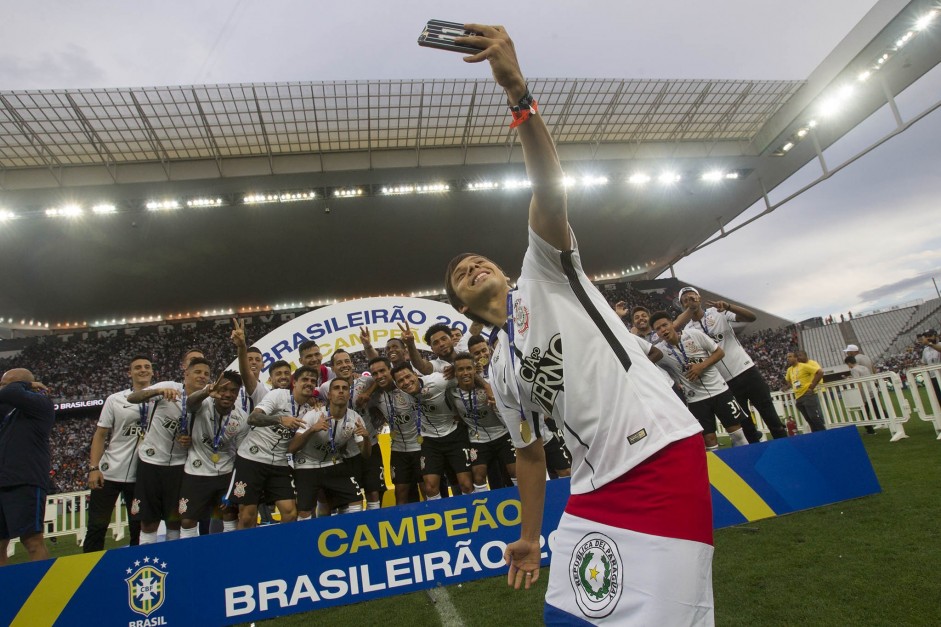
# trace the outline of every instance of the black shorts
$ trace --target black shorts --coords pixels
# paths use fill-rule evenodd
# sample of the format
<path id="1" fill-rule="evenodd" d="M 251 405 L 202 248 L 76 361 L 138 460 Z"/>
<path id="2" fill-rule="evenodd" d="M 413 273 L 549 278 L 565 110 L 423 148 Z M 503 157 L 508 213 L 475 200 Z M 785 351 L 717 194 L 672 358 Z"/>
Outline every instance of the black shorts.
<path id="1" fill-rule="evenodd" d="M 743 411 L 730 390 L 726 390 L 715 396 L 694 402 L 689 403 L 688 408 L 703 428 L 705 434 L 714 434 L 717 430 L 716 418 L 726 428 L 739 425 L 739 419 Z"/>
<path id="2" fill-rule="evenodd" d="M 178 510 L 181 486 L 184 473 L 184 465 L 170 466 L 160 466 L 140 461 L 138 467 L 134 501 L 131 505 L 130 515 L 138 517 L 144 523 L 158 522 L 162 520 L 169 521 L 179 521 Z"/>
<path id="3" fill-rule="evenodd" d="M 394 485 L 412 485 L 421 483 L 421 451 L 409 452 L 391 451 L 391 465 L 392 481 Z"/>
<path id="4" fill-rule="evenodd" d="M 294 500 L 295 496 L 294 485 L 290 467 L 274 465 L 247 459 L 237 455 L 231 483 L 232 487 L 228 498 L 231 505 L 257 505 L 261 502 L 269 503 L 285 500 Z"/>
<path id="5" fill-rule="evenodd" d="M 363 488 L 366 493 L 375 492 L 381 492 L 386 490 L 384 471 L 381 448 L 377 442 L 372 447 L 371 453 L 369 458 L 365 458 L 361 455 L 346 459 L 345 462 L 351 464 L 354 469 L 354 476 L 359 484 Z"/>
<path id="6" fill-rule="evenodd" d="M 425 437 L 421 447 L 421 474 L 443 476 L 448 468 L 459 474 L 470 471 L 470 452 L 471 446 L 468 439 L 466 430 L 457 429 L 451 433 L 439 438 Z"/>
<path id="7" fill-rule="evenodd" d="M 471 443 L 471 465 L 476 466 L 481 465 L 485 466 L 489 465 L 492 460 L 496 460 L 504 466 L 508 466 L 516 463 L 516 452 L 508 433 L 497 439 L 488 442 L 476 443 Z"/>
<path id="8" fill-rule="evenodd" d="M 180 494 L 178 509 L 181 518 L 191 520 L 204 520 L 212 516 L 222 504 L 230 488 L 232 473 L 214 476 L 201 476 L 184 473 Z"/>
<path id="9" fill-rule="evenodd" d="M 305 468 L 295 469 L 294 473 L 297 496 L 297 507 L 299 511 L 313 511 L 317 501 L 317 494 L 320 489 L 324 490 L 331 505 L 335 507 L 362 501 L 363 495 L 360 485 L 354 475 L 357 466 L 346 461 L 342 461 L 332 465 L 319 468 Z"/>
<path id="10" fill-rule="evenodd" d="M 562 470 L 567 470 L 571 468 L 571 455 L 566 446 L 563 439 L 558 432 L 555 432 L 553 438 L 544 444 L 547 469 L 556 473 Z"/>
<path id="11" fill-rule="evenodd" d="M 20 485 L 0 488 L 0 541 L 35 534 L 43 531 L 43 523 L 45 515 L 46 491 L 41 487 L 29 485 Z"/>

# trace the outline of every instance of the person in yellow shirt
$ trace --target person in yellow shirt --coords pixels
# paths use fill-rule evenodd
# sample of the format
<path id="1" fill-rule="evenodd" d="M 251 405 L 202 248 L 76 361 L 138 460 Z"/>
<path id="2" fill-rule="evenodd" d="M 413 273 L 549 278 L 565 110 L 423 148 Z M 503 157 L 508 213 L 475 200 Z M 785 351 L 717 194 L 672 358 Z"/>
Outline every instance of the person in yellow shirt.
<path id="1" fill-rule="evenodd" d="M 788 369 L 785 377 L 794 392 L 798 408 L 813 432 L 827 430 L 819 401 L 815 392 L 823 377 L 823 369 L 815 360 L 809 360 L 805 351 L 796 351 L 787 353 Z"/>

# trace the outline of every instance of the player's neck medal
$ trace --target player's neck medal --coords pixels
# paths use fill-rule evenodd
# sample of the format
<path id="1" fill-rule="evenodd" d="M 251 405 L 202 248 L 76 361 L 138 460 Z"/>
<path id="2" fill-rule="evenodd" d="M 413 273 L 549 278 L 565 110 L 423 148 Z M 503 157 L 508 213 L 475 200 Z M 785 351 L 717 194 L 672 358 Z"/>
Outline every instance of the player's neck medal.
<path id="1" fill-rule="evenodd" d="M 213 452 L 210 458 L 213 463 L 216 464 L 220 461 L 220 454 L 217 452 Z"/>
<path id="2" fill-rule="evenodd" d="M 530 440 L 532 434 L 530 426 L 527 421 L 520 422 L 520 433 L 523 440 L 528 443 Z"/>

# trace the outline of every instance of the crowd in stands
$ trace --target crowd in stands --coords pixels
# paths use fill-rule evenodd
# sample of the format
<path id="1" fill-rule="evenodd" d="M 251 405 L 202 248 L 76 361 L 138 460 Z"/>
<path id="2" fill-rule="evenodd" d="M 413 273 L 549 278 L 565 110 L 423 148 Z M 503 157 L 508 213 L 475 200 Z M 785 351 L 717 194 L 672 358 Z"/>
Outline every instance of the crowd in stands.
<path id="1" fill-rule="evenodd" d="M 52 470 L 50 474 L 52 485 L 51 493 L 58 493 L 80 491 L 88 489 L 88 472 L 90 444 L 96 428 L 96 420 L 85 418 L 72 418 L 55 421 L 50 438 L 50 447 Z"/>

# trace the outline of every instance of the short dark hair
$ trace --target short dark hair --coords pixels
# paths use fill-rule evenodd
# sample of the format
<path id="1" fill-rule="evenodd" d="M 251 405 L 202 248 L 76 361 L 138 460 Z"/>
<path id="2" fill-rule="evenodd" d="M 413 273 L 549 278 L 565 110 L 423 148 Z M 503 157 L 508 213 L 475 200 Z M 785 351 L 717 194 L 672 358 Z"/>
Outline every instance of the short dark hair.
<path id="1" fill-rule="evenodd" d="M 390 337 L 386 342 L 386 346 L 388 346 L 388 343 L 394 341 L 400 343 L 404 348 L 406 345 L 404 341 L 401 337 Z"/>
<path id="2" fill-rule="evenodd" d="M 328 388 L 328 392 L 331 391 L 335 383 L 339 382 L 344 383 L 348 385 L 348 387 L 352 387 L 345 379 L 337 378 L 333 378 L 329 383 Z"/>
<path id="3" fill-rule="evenodd" d="M 293 372 L 293 376 L 295 381 L 302 377 L 303 375 L 308 374 L 315 378 L 319 378 L 319 369 L 308 366 L 302 366 Z"/>
<path id="4" fill-rule="evenodd" d="M 275 370 L 284 367 L 288 367 L 290 370 L 290 365 L 287 361 L 283 360 L 278 360 L 271 364 L 268 370 L 269 373 Z"/>
<path id="5" fill-rule="evenodd" d="M 469 348 L 476 345 L 480 343 L 486 343 L 487 341 L 483 336 L 479 334 L 475 334 L 470 337 L 467 344 Z"/>
<path id="6" fill-rule="evenodd" d="M 252 346 L 247 348 L 247 352 L 250 353 L 254 353 L 263 354 L 262 350 L 254 346 Z"/>
<path id="7" fill-rule="evenodd" d="M 857 362 L 856 358 L 853 356 L 847 355 L 844 360 L 844 363 L 849 364 L 856 364 Z"/>
<path id="8" fill-rule="evenodd" d="M 650 315 L 649 323 L 652 327 L 655 323 L 661 319 L 666 318 L 672 322 L 672 317 L 668 312 L 661 310 L 654 313 Z"/>
<path id="9" fill-rule="evenodd" d="M 447 324 L 441 323 L 437 323 L 428 328 L 424 335 L 424 339 L 426 344 L 431 345 L 431 339 L 436 333 L 443 332 L 450 337 L 451 329 Z"/>
<path id="10" fill-rule="evenodd" d="M 298 350 L 299 354 L 307 351 L 312 348 L 319 348 L 319 344 L 315 341 L 311 340 L 306 340 L 299 345 Z"/>
<path id="11" fill-rule="evenodd" d="M 642 306 L 635 306 L 631 311 L 631 318 L 633 319 L 634 315 L 638 312 L 641 311 L 647 313 L 649 316 L 650 312 L 646 307 Z"/>
<path id="12" fill-rule="evenodd" d="M 189 364 L 187 366 L 187 371 L 194 366 L 199 365 L 204 365 L 208 366 L 211 370 L 212 365 L 208 359 L 201 357 L 197 357 L 190 360 Z"/>
<path id="13" fill-rule="evenodd" d="M 412 371 L 414 372 L 410 364 L 407 362 L 396 366 L 392 369 L 391 374 L 394 380 L 397 373 L 404 370 Z"/>
<path id="14" fill-rule="evenodd" d="M 456 354 L 453 361 L 456 363 L 459 360 L 467 360 L 472 361 L 476 366 L 476 362 L 473 357 L 469 352 L 464 351 Z"/>
<path id="15" fill-rule="evenodd" d="M 241 388 L 243 384 L 242 376 L 237 371 L 233 370 L 227 370 L 222 373 L 221 377 L 233 383 L 237 388 Z"/>
<path id="16" fill-rule="evenodd" d="M 194 352 L 199 353 L 205 355 L 205 352 L 200 348 L 196 347 L 192 347 L 184 351 L 181 355 L 181 361 L 186 358 L 186 356 Z"/>
<path id="17" fill-rule="evenodd" d="M 378 363 L 383 363 L 391 370 L 392 366 L 391 362 L 388 358 L 379 356 L 373 358 L 368 361 L 367 367 L 370 368 L 373 364 Z"/>
<path id="18" fill-rule="evenodd" d="M 351 357 L 350 353 L 347 351 L 341 348 L 338 349 L 335 349 L 330 361 L 330 362 L 332 366 L 335 362 L 336 356 L 341 353 Z"/>
<path id="19" fill-rule="evenodd" d="M 128 362 L 129 365 L 136 361 L 145 360 L 152 363 L 151 357 L 142 354 L 138 354 L 131 357 Z"/>

